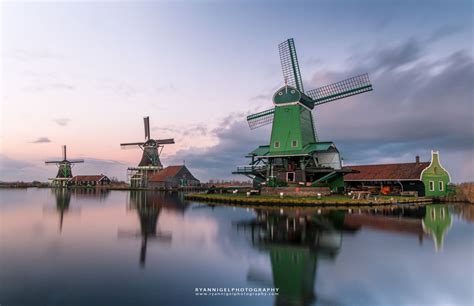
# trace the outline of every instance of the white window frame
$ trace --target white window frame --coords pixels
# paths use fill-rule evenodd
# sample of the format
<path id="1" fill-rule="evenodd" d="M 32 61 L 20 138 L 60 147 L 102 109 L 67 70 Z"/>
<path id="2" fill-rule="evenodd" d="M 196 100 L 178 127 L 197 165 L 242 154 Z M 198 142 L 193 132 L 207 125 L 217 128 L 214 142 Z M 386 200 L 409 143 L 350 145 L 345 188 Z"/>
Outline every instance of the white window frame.
<path id="1" fill-rule="evenodd" d="M 443 181 L 439 181 L 438 183 L 439 191 L 444 191 L 444 182 Z"/>
<path id="2" fill-rule="evenodd" d="M 279 141 L 275 141 L 274 144 L 274 148 L 280 148 L 280 142 Z"/>
<path id="3" fill-rule="evenodd" d="M 431 191 L 435 191 L 435 182 L 433 181 L 429 181 L 429 190 Z"/>
<path id="4" fill-rule="evenodd" d="M 294 182 L 296 181 L 296 177 L 295 172 L 288 172 L 286 174 L 286 181 L 288 182 Z M 293 180 L 291 181 L 289 180 L 288 175 L 291 173 L 293 174 Z"/>
<path id="5" fill-rule="evenodd" d="M 298 140 L 292 140 L 291 147 L 296 148 L 298 145 Z"/>

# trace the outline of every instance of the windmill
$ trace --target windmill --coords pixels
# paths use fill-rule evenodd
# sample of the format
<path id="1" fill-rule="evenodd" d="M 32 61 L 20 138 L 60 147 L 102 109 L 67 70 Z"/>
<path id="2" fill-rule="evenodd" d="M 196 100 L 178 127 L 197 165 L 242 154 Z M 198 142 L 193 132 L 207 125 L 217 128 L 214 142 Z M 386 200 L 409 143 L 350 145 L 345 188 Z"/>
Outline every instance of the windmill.
<path id="1" fill-rule="evenodd" d="M 294 41 L 290 38 L 279 45 L 279 51 L 285 86 L 277 90 L 273 97 L 273 108 L 248 116 L 247 120 L 250 128 L 255 129 L 268 124 L 272 124 L 272 130 L 269 145 L 260 146 L 248 155 L 252 160 L 249 166 L 239 167 L 232 173 L 246 175 L 254 180 L 254 184 L 264 183 L 271 186 L 296 183 L 305 185 L 309 183 L 313 186 L 326 185 L 333 189 L 343 186 L 343 175 L 351 170 L 343 169 L 339 153 L 333 142 L 320 142 L 317 135 L 312 111 L 316 106 L 373 90 L 367 73 L 338 82 L 304 92 Z"/>
<path id="2" fill-rule="evenodd" d="M 175 144 L 174 139 L 151 139 L 150 132 L 149 116 L 144 117 L 144 121 L 145 141 L 120 144 L 122 148 L 138 147 L 143 151 L 142 158 L 137 167 L 132 167 L 128 168 L 128 176 L 133 187 L 146 187 L 148 176 L 164 168 L 159 157 L 165 144 Z"/>
<path id="3" fill-rule="evenodd" d="M 66 187 L 69 181 L 72 177 L 72 168 L 75 164 L 79 163 L 83 163 L 85 161 L 82 159 L 75 159 L 67 160 L 67 150 L 66 145 L 62 145 L 62 160 L 45 161 L 45 164 L 56 164 L 58 168 L 58 172 L 55 179 L 50 179 L 53 186 L 58 187 Z"/>

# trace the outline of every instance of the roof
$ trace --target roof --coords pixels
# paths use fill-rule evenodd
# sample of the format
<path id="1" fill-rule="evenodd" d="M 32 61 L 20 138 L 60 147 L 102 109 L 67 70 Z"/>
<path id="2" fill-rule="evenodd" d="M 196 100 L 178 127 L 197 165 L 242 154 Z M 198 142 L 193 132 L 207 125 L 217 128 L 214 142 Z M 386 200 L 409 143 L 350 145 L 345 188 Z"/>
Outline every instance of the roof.
<path id="1" fill-rule="evenodd" d="M 101 174 L 99 175 L 80 175 L 74 176 L 71 180 L 75 182 L 96 181 L 99 181 L 105 177 L 106 177 L 105 175 Z"/>
<path id="2" fill-rule="evenodd" d="M 169 166 L 165 168 L 157 173 L 151 176 L 149 180 L 151 182 L 161 182 L 166 181 L 167 178 L 173 177 L 177 175 L 182 169 L 186 169 L 187 172 L 195 179 L 189 171 L 184 165 L 177 165 L 173 166 Z"/>
<path id="3" fill-rule="evenodd" d="M 249 153 L 249 156 L 284 156 L 305 155 L 309 155 L 313 152 L 319 151 L 319 152 L 323 151 L 327 151 L 333 148 L 336 150 L 333 142 L 319 142 L 313 143 L 308 144 L 301 150 L 281 151 L 273 152 L 269 153 L 269 145 L 260 146 L 253 151 Z"/>
<path id="4" fill-rule="evenodd" d="M 422 171 L 429 166 L 430 162 L 422 162 L 418 163 L 409 163 L 387 164 L 348 166 L 351 169 L 359 171 L 359 173 L 350 173 L 344 176 L 344 181 L 379 181 L 402 180 L 420 180 Z"/>

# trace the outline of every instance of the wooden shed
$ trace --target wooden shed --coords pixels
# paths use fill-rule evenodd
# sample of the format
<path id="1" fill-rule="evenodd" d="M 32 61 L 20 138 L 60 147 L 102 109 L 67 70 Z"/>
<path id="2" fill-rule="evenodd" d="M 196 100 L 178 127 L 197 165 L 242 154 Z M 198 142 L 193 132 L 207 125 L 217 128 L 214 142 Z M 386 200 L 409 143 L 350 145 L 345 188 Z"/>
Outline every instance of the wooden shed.
<path id="1" fill-rule="evenodd" d="M 414 163 L 381 164 L 369 165 L 360 165 L 348 166 L 353 170 L 359 171 L 356 173 L 350 173 L 344 176 L 345 186 L 350 189 L 370 189 L 376 188 L 383 194 L 396 194 L 404 192 L 416 192 L 420 196 L 440 197 L 449 194 L 448 185 L 451 181 L 449 173 L 441 165 L 438 151 L 432 151 L 430 162 L 420 162 L 418 155 Z"/>

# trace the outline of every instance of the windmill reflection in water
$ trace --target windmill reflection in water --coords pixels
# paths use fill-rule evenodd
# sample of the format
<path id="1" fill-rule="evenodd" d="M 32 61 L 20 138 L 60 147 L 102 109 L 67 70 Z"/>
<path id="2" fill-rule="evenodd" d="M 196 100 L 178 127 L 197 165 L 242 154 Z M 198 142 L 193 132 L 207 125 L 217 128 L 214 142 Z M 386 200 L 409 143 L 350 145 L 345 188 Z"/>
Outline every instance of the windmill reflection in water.
<path id="1" fill-rule="evenodd" d="M 162 243 L 170 243 L 172 239 L 172 236 L 170 232 L 164 232 L 158 229 L 158 222 L 159 216 L 163 207 L 163 202 L 164 198 L 157 192 L 145 191 L 130 191 L 129 203 L 128 204 L 128 209 L 137 211 L 140 224 L 140 231 L 134 230 L 130 231 L 118 229 L 118 239 L 127 238 L 141 238 L 140 259 L 141 268 L 145 266 L 148 242 L 149 240 Z"/>

